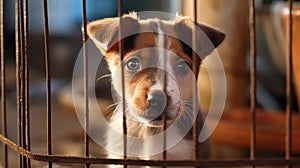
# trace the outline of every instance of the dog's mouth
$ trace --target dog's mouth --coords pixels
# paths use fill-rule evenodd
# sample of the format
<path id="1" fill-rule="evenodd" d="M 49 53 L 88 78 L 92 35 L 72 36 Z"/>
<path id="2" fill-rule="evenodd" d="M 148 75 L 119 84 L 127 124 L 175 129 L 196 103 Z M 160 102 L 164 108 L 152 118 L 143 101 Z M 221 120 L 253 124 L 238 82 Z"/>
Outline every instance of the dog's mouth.
<path id="1" fill-rule="evenodd" d="M 171 119 L 166 117 L 160 116 L 152 120 L 148 120 L 147 125 L 151 127 L 158 127 L 162 128 L 164 125 L 165 123 L 167 127 L 173 123 L 175 119 Z"/>
<path id="2" fill-rule="evenodd" d="M 154 127 L 162 127 L 164 124 L 171 125 L 180 113 L 181 102 L 180 99 L 174 99 L 176 98 L 170 96 L 166 93 L 163 91 L 159 90 L 155 90 L 146 96 L 148 98 L 141 102 L 137 103 L 133 100 L 139 100 L 137 99 L 131 99 L 129 106 L 129 113 L 139 122 L 146 124 L 147 126 Z M 134 102 L 136 103 L 131 103 Z M 143 107 L 145 108 L 140 108 Z"/>
<path id="3" fill-rule="evenodd" d="M 169 102 L 164 103 L 164 101 L 160 101 L 154 104 L 156 105 L 153 108 L 151 105 L 149 109 L 145 111 L 144 116 L 144 117 L 147 121 L 147 124 L 152 127 L 161 127 L 165 124 L 167 125 L 165 126 L 171 125 L 177 117 L 179 113 L 179 107 L 180 106 L 176 107 L 172 104 L 167 103 Z M 160 107 L 157 107 L 158 106 Z"/>

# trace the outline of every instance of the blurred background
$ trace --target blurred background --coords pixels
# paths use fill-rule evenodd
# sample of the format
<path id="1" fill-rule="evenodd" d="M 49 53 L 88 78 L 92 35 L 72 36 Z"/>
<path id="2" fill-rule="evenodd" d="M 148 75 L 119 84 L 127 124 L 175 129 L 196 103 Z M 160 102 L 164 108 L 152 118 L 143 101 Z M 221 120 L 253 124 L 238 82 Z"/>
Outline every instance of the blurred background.
<path id="1" fill-rule="evenodd" d="M 224 114 L 219 125 L 212 136 L 213 158 L 237 158 L 249 156 L 250 125 L 251 119 L 249 111 L 250 101 L 250 77 L 249 73 L 250 61 L 249 38 L 249 8 L 248 1 L 232 0 L 200 0 L 197 7 L 198 13 L 198 21 L 206 23 L 218 28 L 226 33 L 226 39 L 217 50 L 223 62 L 227 80 L 227 96 Z M 284 156 L 284 112 L 286 105 L 285 44 L 285 36 L 286 32 L 284 10 L 287 5 L 287 1 L 271 0 L 256 0 L 257 62 L 257 78 L 258 130 L 258 157 Z M 71 89 L 72 75 L 75 61 L 82 46 L 81 25 L 81 0 L 50 0 L 48 6 L 49 14 L 50 48 L 53 119 L 53 142 L 54 154 L 82 156 L 83 152 L 83 130 L 78 121 L 73 106 Z M 29 89 L 31 121 L 31 141 L 33 152 L 42 153 L 46 152 L 45 79 L 43 24 L 43 8 L 41 0 L 30 0 L 29 5 L 29 25 L 28 46 L 30 74 L 30 85 Z M 8 137 L 17 143 L 17 126 L 15 71 L 15 17 L 14 12 L 15 6 L 14 1 L 5 1 L 4 17 L 7 96 L 8 108 Z M 131 11 L 159 11 L 190 16 L 193 17 L 193 2 L 182 0 L 131 0 L 124 0 L 124 11 L 127 13 Z M 98 19 L 117 16 L 117 0 L 87 0 L 87 21 Z M 209 109 L 211 93 L 210 81 L 204 65 L 200 73 L 199 89 L 201 100 L 201 107 L 205 112 Z M 294 75 L 292 109 L 295 113 L 293 126 L 295 130 L 300 128 L 297 87 L 298 66 L 294 64 Z M 109 78 L 97 86 L 97 95 L 101 101 L 104 109 L 112 102 L 110 93 Z M 299 157 L 300 149 L 300 131 L 293 131 L 293 154 Z M 101 156 L 105 153 L 99 146 L 93 143 L 92 156 Z M 299 44 L 299 35 L 293 35 L 295 46 Z M 103 74 L 109 73 L 104 65 L 99 70 Z M 18 155 L 10 151 L 11 161 Z M 214 67 L 215 75 L 218 75 L 219 67 Z M 295 15 L 295 26 L 299 21 L 299 17 Z M 38 167 L 44 163 L 32 162 Z M 295 32 L 299 32 L 298 28 L 294 28 Z M 297 1 L 294 6 L 300 6 Z M 208 59 L 207 64 L 213 64 Z M 299 56 L 299 52 L 293 54 Z"/>

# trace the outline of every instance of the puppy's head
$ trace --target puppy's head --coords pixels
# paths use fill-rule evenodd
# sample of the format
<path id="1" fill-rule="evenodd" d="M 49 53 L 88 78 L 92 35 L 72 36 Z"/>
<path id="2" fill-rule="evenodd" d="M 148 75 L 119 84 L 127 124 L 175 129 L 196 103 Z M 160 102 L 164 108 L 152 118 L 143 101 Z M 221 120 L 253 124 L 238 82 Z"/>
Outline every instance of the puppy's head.
<path id="1" fill-rule="evenodd" d="M 128 113 L 140 122 L 142 122 L 154 127 L 161 127 L 163 111 L 169 124 L 173 121 L 184 112 L 184 107 L 189 104 L 193 93 L 192 84 L 197 76 L 198 70 L 202 60 L 214 50 L 223 40 L 225 36 L 223 33 L 204 24 L 199 24 L 186 17 L 178 17 L 173 21 L 164 21 L 157 19 L 139 20 L 135 14 L 124 15 L 122 18 L 111 18 L 95 21 L 88 24 L 88 34 L 107 60 L 112 77 L 112 83 L 117 93 L 122 96 L 122 76 L 121 65 L 124 69 L 124 90 L 127 105 Z M 123 54 L 123 62 L 120 58 L 120 53 L 118 45 L 120 40 L 118 35 L 121 27 L 121 39 L 124 46 Z M 196 36 L 195 40 L 196 48 L 192 49 L 193 40 L 192 35 Z M 193 55 L 196 55 L 196 59 L 192 59 Z M 194 72 L 191 67 L 195 67 Z"/>

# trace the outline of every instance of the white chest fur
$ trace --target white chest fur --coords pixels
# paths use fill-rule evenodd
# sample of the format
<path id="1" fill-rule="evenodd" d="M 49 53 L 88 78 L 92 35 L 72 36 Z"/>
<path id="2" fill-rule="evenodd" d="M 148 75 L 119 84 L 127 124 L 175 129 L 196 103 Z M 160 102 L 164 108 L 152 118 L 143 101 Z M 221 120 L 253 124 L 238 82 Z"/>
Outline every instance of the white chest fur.
<path id="1" fill-rule="evenodd" d="M 138 159 L 147 159 L 145 160 L 151 159 L 158 160 L 162 158 L 162 154 L 160 153 L 152 155 L 151 151 L 162 151 L 163 143 L 163 138 L 159 141 L 155 140 L 151 141 L 147 140 L 142 141 L 142 143 L 137 142 L 136 144 L 132 143 L 129 143 L 128 150 L 134 150 Z M 114 119 L 112 120 L 111 125 L 111 129 L 107 133 L 107 149 L 111 149 L 111 151 L 120 151 L 121 154 L 123 150 L 123 135 L 122 137 L 123 124 L 121 115 L 116 115 Z M 167 160 L 183 160 L 192 159 L 193 153 L 193 141 L 186 138 L 182 138 L 178 143 L 171 147 L 167 152 Z M 147 129 L 142 127 L 134 129 L 141 134 L 135 136 L 140 136 L 141 139 L 146 139 L 148 134 Z M 181 136 L 179 131 L 167 135 L 167 140 L 171 141 Z M 113 158 L 123 158 L 113 153 L 109 153 L 108 157 Z M 128 127 L 130 128 L 130 123 L 128 123 Z M 120 133 L 116 135 L 116 131 Z"/>

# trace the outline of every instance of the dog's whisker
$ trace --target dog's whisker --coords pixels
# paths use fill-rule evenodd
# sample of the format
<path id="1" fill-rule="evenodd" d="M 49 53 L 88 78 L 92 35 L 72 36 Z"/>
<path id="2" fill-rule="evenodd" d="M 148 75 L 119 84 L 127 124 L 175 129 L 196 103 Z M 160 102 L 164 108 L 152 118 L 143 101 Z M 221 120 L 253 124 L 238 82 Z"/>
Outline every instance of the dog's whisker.
<path id="1" fill-rule="evenodd" d="M 104 78 L 108 78 L 109 77 L 110 79 L 111 75 L 112 74 L 106 74 L 102 76 L 101 76 L 96 79 L 96 82 L 98 82 L 102 79 Z"/>
<path id="2" fill-rule="evenodd" d="M 192 108 L 193 106 L 198 104 L 199 103 L 194 104 L 196 103 L 192 101 L 189 101 L 184 103 L 185 108 Z"/>
<path id="3" fill-rule="evenodd" d="M 118 102 L 119 103 L 114 103 L 106 107 L 106 110 L 111 109 L 109 108 L 115 107 L 120 103 Z"/>

